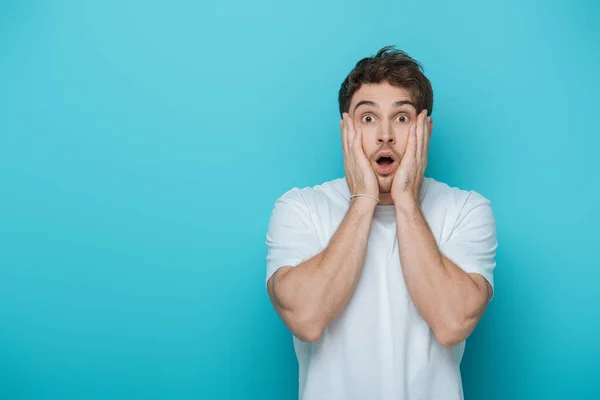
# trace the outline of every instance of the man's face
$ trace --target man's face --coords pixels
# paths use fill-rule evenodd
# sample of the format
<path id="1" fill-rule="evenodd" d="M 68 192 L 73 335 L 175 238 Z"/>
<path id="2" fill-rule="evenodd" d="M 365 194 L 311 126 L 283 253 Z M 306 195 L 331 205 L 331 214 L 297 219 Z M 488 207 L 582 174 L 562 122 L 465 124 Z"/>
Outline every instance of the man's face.
<path id="1" fill-rule="evenodd" d="M 390 193 L 393 178 L 407 147 L 409 127 L 416 123 L 417 113 L 411 94 L 407 89 L 393 86 L 386 82 L 376 84 L 363 84 L 352 97 L 348 113 L 352 117 L 355 127 L 362 129 L 362 147 L 376 175 L 381 193 Z M 395 160 L 391 164 L 385 159 L 376 162 L 381 152 L 390 152 Z"/>

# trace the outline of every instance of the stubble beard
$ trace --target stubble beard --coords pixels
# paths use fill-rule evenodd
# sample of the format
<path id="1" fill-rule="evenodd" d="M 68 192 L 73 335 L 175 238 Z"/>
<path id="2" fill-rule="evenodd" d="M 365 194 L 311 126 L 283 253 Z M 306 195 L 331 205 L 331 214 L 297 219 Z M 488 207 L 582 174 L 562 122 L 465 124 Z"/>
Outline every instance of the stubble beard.
<path id="1" fill-rule="evenodd" d="M 391 192 L 392 181 L 393 173 L 387 176 L 377 176 L 378 183 L 379 185 L 379 189 L 380 193 L 384 193 L 387 194 Z"/>

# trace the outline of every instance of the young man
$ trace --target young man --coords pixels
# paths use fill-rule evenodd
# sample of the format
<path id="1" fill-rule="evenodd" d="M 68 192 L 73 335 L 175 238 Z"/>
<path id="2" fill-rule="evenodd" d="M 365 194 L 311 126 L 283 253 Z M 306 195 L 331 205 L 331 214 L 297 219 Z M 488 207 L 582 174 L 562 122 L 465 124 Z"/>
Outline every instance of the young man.
<path id="1" fill-rule="evenodd" d="M 495 222 L 490 202 L 477 192 L 460 190 L 424 176 L 433 122 L 431 118 L 433 95 L 430 82 L 423 74 L 421 65 L 402 51 L 386 46 L 374 56 L 360 60 L 343 83 L 339 92 L 340 126 L 343 147 L 345 176 L 313 187 L 291 189 L 276 201 L 267 232 L 267 290 L 274 308 L 292 333 L 299 366 L 299 399 L 304 400 L 394 399 L 463 400 L 460 365 L 466 339 L 476 326 L 493 295 L 493 274 L 497 244 Z"/>

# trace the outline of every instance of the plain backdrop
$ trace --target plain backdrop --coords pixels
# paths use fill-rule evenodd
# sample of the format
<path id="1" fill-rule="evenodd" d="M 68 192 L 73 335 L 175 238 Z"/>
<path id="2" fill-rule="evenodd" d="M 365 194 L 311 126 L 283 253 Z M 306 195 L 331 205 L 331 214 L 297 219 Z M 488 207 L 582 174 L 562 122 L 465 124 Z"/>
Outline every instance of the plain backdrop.
<path id="1" fill-rule="evenodd" d="M 595 1 L 293 1 L 63 1 L 3 0 L 0 5 L 0 399 L 297 399 L 297 366 L 290 334 L 271 308 L 265 289 L 266 226 L 275 200 L 292 187 L 306 187 L 344 176 L 336 92 L 355 62 L 392 43 L 421 61 L 434 86 L 434 127 L 427 176 L 464 189 L 477 191 L 492 200 L 498 231 L 496 294 L 482 321 L 468 341 L 462 368 L 466 399 L 600 399 L 600 311 L 598 241 L 599 150 L 598 97 L 600 90 L 600 8 Z"/>

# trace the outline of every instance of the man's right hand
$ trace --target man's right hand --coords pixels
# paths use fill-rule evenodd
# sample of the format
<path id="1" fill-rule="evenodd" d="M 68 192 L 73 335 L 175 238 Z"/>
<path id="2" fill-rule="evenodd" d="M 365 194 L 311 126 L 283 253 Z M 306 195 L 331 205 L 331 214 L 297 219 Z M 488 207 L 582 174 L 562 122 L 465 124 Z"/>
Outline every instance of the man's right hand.
<path id="1" fill-rule="evenodd" d="M 339 124 L 341 129 L 345 172 L 348 186 L 352 195 L 357 194 L 364 194 L 379 198 L 379 185 L 374 171 L 370 164 L 362 146 L 362 131 L 360 127 L 356 127 L 348 113 L 343 113 L 343 117 Z"/>
<path id="2" fill-rule="evenodd" d="M 367 245 L 376 203 L 374 199 L 355 198 L 342 221 L 324 249 L 319 253 L 297 264 L 281 266 L 270 278 L 267 284 L 267 289 L 271 300 L 277 312 L 294 335 L 304 341 L 311 342 L 319 340 L 326 327 L 346 306 L 353 294 L 361 275 L 366 254 Z M 379 198 L 379 185 L 375 174 L 362 147 L 362 132 L 355 130 L 354 125 L 348 114 L 344 112 L 344 117 L 340 124 L 343 145 L 344 167 L 349 188 L 352 194 L 364 194 Z M 300 230 L 308 227 L 290 226 L 282 221 L 282 227 L 273 231 Z M 296 209 L 293 213 L 299 213 L 303 210 Z"/>

